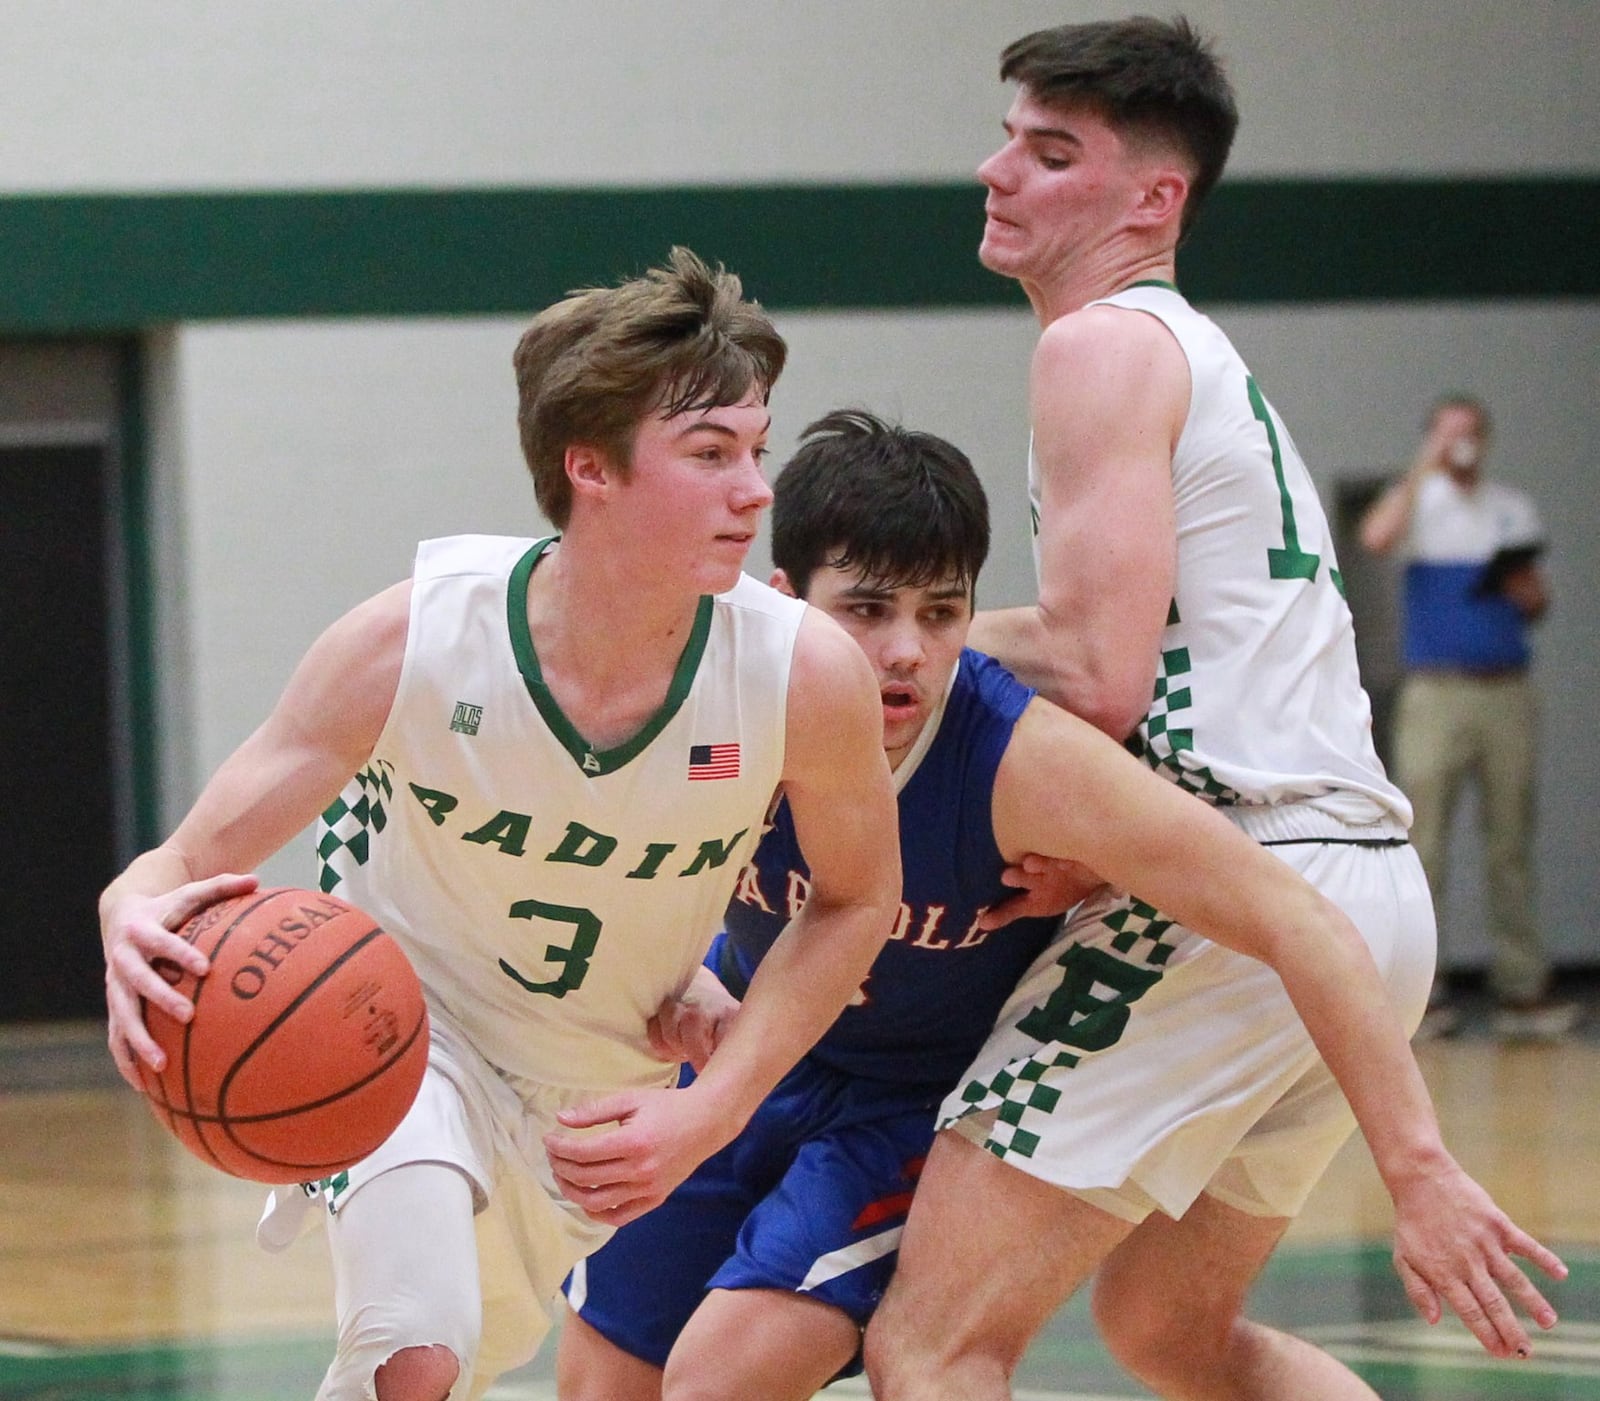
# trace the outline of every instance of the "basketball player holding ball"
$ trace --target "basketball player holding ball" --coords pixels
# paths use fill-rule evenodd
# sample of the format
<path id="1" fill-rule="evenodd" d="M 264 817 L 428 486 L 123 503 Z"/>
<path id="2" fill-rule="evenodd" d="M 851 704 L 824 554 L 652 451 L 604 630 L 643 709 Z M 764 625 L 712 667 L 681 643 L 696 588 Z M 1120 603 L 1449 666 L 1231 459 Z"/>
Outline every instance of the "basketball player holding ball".
<path id="1" fill-rule="evenodd" d="M 875 678 L 857 646 L 832 621 L 740 574 L 770 490 L 762 476 L 770 392 L 786 358 L 782 338 L 734 277 L 676 249 L 667 265 L 614 287 L 577 292 L 536 317 L 515 351 L 521 441 L 541 509 L 562 535 L 541 541 L 474 536 L 424 543 L 411 578 L 353 609 L 313 643 L 266 722 L 223 763 L 169 840 L 135 859 L 101 896 L 111 1054 L 130 1085 L 163 1060 L 142 1019 L 145 1002 L 183 1018 L 191 1007 L 152 964 L 161 959 L 201 976 L 204 956 L 173 932 L 206 904 L 253 888 L 253 868 L 321 814 L 322 888 L 370 912 L 403 947 L 427 991 L 432 1041 L 428 1070 L 411 1112 L 382 1149 L 326 1185 L 339 1333 L 320 1401 L 438 1401 L 481 1396 L 495 1375 L 530 1358 L 563 1275 L 617 1227 L 658 1203 L 702 1159 L 726 1143 L 853 994 L 893 925 L 900 883 L 895 810 Z M 781 784 L 810 860 L 815 892 L 763 963 L 734 1031 L 690 1089 L 667 1088 L 677 1069 L 652 1056 L 647 1022 L 664 1000 L 688 988 Z M 270 1210 L 263 1231 L 281 1241 L 285 1223 Z"/>

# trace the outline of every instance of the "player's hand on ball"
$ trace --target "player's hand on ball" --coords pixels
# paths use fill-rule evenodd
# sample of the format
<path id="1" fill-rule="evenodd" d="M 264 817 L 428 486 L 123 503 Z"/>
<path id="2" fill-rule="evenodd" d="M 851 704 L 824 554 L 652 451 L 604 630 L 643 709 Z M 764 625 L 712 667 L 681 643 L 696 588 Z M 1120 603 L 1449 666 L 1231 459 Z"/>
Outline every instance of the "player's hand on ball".
<path id="1" fill-rule="evenodd" d="M 287 886 L 251 890 L 205 905 L 179 933 L 210 965 L 202 977 L 165 963 L 156 970 L 173 978 L 193 1013 L 179 1020 L 151 1002 L 145 1005 L 145 1031 L 165 1055 L 165 1072 L 136 1063 L 152 1115 L 196 1159 L 237 1177 L 278 1185 L 318 1180 L 349 1168 L 381 1146 L 408 1113 L 426 1075 L 430 1026 L 422 986 L 402 947 L 367 912 L 328 892 Z"/>
<path id="2" fill-rule="evenodd" d="M 205 956 L 176 933 L 197 912 L 216 901 L 252 891 L 259 885 L 255 875 L 224 874 L 188 883 L 156 897 L 128 896 L 100 910 L 102 939 L 105 952 L 109 1047 L 120 1074 L 135 1089 L 144 1089 L 137 1066 L 140 1061 L 158 1071 L 164 1068 L 166 1057 L 145 1027 L 144 1003 L 156 1005 L 178 1021 L 192 1016 L 192 1004 L 172 985 L 183 972 L 202 977 L 209 967 Z M 163 976 L 162 961 L 181 971 L 176 977 Z"/>

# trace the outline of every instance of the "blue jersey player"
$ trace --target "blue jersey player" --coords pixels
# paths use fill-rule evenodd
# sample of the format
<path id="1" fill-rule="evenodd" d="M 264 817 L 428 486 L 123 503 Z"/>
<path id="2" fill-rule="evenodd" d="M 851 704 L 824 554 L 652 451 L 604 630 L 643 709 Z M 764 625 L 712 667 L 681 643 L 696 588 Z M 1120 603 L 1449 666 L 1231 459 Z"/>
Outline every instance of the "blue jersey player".
<path id="1" fill-rule="evenodd" d="M 941 1096 L 953 1088 L 1055 924 L 1037 911 L 1094 879 L 1061 866 L 1019 906 L 1004 906 L 1011 868 L 1074 861 L 1215 939 L 1276 965 L 1286 935 L 1349 951 L 1361 938 L 1341 913 L 1291 870 L 1219 815 L 1155 775 L 1101 732 L 1032 694 L 995 662 L 964 647 L 988 535 L 986 500 L 968 461 L 951 445 L 851 410 L 815 423 L 776 482 L 772 540 L 775 580 L 840 622 L 864 650 L 881 684 L 885 745 L 898 789 L 903 881 L 900 920 L 853 1001 L 726 1149 L 705 1161 L 662 1205 L 624 1227 L 570 1277 L 557 1369 L 561 1401 L 641 1401 L 666 1395 L 800 1401 L 856 1365 L 862 1331 L 886 1285 Z M 723 933 L 695 987 L 658 1017 L 661 1047 L 702 1065 L 731 1019 L 764 951 L 807 898 L 806 865 L 781 804 L 729 906 Z M 1120 966 L 1095 949 L 1071 958 L 1081 1010 L 1052 1005 L 1085 1049 L 1114 1038 L 1140 988 L 1100 1001 L 1100 982 Z M 1004 1280 L 973 1279 L 971 1288 L 1005 1288 Z"/>
<path id="2" fill-rule="evenodd" d="M 746 1130 L 658 1208 L 624 1229 L 566 1287 L 574 1312 L 563 1332 L 560 1389 L 562 1397 L 659 1396 L 669 1353 L 707 1294 L 794 1315 L 794 1347 L 754 1349 L 761 1373 L 741 1394 L 810 1394 L 853 1361 L 862 1327 L 886 1284 L 916 1175 L 931 1140 L 933 1112 L 983 1042 L 1013 985 L 1058 930 L 1055 916 L 1033 915 L 994 928 L 986 913 L 1012 896 L 990 809 L 997 771 L 1033 694 L 992 659 L 963 648 L 975 578 L 989 547 L 983 490 L 963 455 L 940 439 L 841 412 L 815 425 L 779 481 L 773 540 L 776 586 L 807 597 L 852 630 L 878 666 L 887 749 L 898 792 L 904 896 L 894 931 L 852 1003 L 765 1103 Z M 696 1015 L 683 1018 L 681 1034 L 711 1040 L 737 1005 L 766 952 L 809 895 L 809 872 L 786 803 L 780 803 L 726 914 L 725 929 L 707 962 L 717 975 L 691 994 Z"/>

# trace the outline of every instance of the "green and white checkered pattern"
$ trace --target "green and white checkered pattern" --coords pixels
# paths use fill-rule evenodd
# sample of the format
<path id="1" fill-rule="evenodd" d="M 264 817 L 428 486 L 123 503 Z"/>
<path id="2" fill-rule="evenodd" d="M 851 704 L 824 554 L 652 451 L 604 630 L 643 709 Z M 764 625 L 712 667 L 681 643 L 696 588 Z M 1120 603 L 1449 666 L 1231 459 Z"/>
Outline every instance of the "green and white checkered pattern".
<path id="1" fill-rule="evenodd" d="M 1188 680 L 1192 667 L 1189 649 L 1183 646 L 1162 650 L 1151 708 L 1128 744 L 1130 751 L 1154 769 L 1175 781 L 1180 787 L 1216 806 L 1227 806 L 1240 802 L 1240 794 L 1217 779 L 1208 767 L 1196 762 L 1188 751 L 1193 750 L 1194 732 L 1186 723 L 1193 701 Z"/>
<path id="2" fill-rule="evenodd" d="M 1117 934 L 1111 945 L 1118 953 L 1134 955 L 1137 962 L 1158 967 L 1164 965 L 1177 947 L 1165 941 L 1165 936 L 1174 926 L 1173 921 L 1164 918 L 1154 907 L 1130 896 L 1127 905 L 1113 912 L 1102 923 Z"/>
<path id="3" fill-rule="evenodd" d="M 1176 926 L 1151 906 L 1131 896 L 1124 896 L 1098 920 L 1101 934 L 1090 934 L 1091 942 L 1070 943 L 1055 962 L 1061 970 L 1060 982 L 1016 1023 L 1015 1031 L 1038 1040 L 1037 1050 L 1011 1059 L 995 1074 L 970 1080 L 960 1093 L 961 1110 L 945 1119 L 945 1124 L 966 1113 L 997 1109 L 997 1119 L 984 1144 L 993 1155 L 1031 1157 L 1039 1144 L 1039 1134 L 1023 1124 L 1031 1116 L 1052 1114 L 1061 1094 L 1048 1082 L 1056 1071 L 1073 1069 L 1088 1055 L 1115 1045 L 1128 1021 L 1130 1007 L 1162 978 L 1162 969 L 1178 947 L 1166 937 Z"/>
<path id="4" fill-rule="evenodd" d="M 348 874 L 351 866 L 365 865 L 369 858 L 371 835 L 382 833 L 387 823 L 386 803 L 392 800 L 392 769 L 387 762 L 380 760 L 357 773 L 352 781 L 325 811 L 320 819 L 317 852 L 320 864 L 319 885 L 324 894 L 332 892 Z"/>
<path id="5" fill-rule="evenodd" d="M 1039 1055 L 1012 1064 L 995 1076 L 989 1084 L 977 1081 L 968 1083 L 961 1097 L 976 1109 L 994 1108 L 998 1102 L 998 1116 L 985 1144 L 988 1151 L 1001 1158 L 1012 1155 L 1030 1158 L 1040 1142 L 1039 1135 L 1022 1126 L 1023 1117 L 1032 1109 L 1049 1116 L 1059 1100 L 1061 1092 L 1041 1082 L 1048 1070 L 1076 1065 L 1080 1057 L 1062 1048 L 1044 1048 Z"/>

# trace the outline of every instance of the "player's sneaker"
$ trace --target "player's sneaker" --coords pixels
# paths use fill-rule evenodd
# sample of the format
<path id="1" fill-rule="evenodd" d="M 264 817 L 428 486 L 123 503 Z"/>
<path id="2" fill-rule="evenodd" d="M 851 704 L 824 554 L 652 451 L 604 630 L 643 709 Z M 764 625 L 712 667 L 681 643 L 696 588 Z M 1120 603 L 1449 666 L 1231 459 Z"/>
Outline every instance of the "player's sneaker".
<path id="1" fill-rule="evenodd" d="M 1462 1012 L 1459 1005 L 1443 998 L 1431 999 L 1420 1023 L 1412 1038 L 1414 1042 L 1420 1043 L 1449 1037 L 1459 1029 L 1462 1021 Z"/>
<path id="2" fill-rule="evenodd" d="M 1551 1041 L 1562 1039 L 1574 1030 L 1581 1016 L 1581 1007 L 1576 1001 L 1554 998 L 1548 996 L 1526 1001 L 1508 1001 L 1500 1003 L 1493 1017 L 1493 1028 L 1496 1035 L 1506 1040 Z"/>

